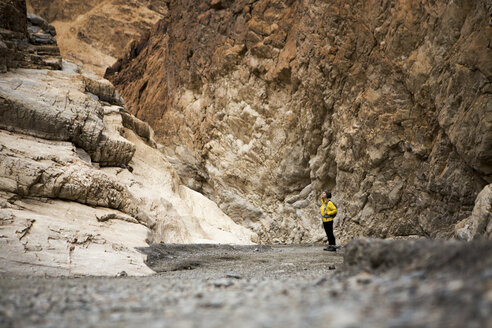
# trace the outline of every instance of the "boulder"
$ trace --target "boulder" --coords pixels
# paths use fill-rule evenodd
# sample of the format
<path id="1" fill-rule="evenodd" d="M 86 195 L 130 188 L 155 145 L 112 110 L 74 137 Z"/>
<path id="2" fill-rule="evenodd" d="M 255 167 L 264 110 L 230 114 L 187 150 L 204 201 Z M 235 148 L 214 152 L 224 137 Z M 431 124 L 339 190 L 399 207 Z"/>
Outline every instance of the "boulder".
<path id="1" fill-rule="evenodd" d="M 383 273 L 388 272 L 398 275 L 410 272 L 418 272 L 422 274 L 438 274 L 443 272 L 467 275 L 476 274 L 483 274 L 492 264 L 492 252 L 491 241 L 476 241 L 469 243 L 458 241 L 446 241 L 422 239 L 414 240 L 383 240 L 362 238 L 353 240 L 347 245 L 344 255 L 344 266 L 347 272 L 355 273 L 363 272 L 381 275 Z"/>
<path id="2" fill-rule="evenodd" d="M 478 239 L 492 239 L 492 184 L 489 184 L 480 192 L 475 203 L 475 205 L 470 217 L 458 223 L 455 228 L 455 238 L 468 241 Z"/>

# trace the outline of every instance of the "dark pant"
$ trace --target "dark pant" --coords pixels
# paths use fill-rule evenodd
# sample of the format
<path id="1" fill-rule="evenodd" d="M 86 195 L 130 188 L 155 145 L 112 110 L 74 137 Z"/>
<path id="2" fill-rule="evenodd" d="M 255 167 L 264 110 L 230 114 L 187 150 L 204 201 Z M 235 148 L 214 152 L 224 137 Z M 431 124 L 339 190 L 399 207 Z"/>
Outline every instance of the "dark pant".
<path id="1" fill-rule="evenodd" d="M 330 222 L 323 222 L 323 226 L 325 230 L 326 234 L 328 238 L 329 245 L 331 245 L 335 246 L 336 244 L 335 237 L 333 231 L 333 221 L 328 221 Z"/>

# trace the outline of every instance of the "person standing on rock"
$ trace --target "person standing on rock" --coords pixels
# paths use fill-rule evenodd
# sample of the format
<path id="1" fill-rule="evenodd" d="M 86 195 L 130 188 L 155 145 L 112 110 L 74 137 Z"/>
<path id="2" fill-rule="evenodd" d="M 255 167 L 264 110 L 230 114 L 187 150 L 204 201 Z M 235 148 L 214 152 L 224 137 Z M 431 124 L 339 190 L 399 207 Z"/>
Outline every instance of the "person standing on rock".
<path id="1" fill-rule="evenodd" d="M 336 251 L 337 247 L 335 237 L 333 231 L 333 220 L 337 213 L 337 209 L 335 205 L 331 200 L 331 193 L 327 191 L 323 191 L 321 195 L 321 200 L 322 204 L 320 208 L 323 224 L 323 226 L 327 236 L 329 245 L 323 250 L 330 251 Z"/>

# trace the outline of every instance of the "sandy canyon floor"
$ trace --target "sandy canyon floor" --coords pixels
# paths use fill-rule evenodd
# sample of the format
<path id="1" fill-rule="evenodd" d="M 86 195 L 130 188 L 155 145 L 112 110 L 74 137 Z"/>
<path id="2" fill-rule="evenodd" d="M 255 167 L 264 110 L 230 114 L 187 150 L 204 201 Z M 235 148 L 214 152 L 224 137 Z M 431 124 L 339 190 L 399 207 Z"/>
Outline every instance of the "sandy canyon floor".
<path id="1" fill-rule="evenodd" d="M 459 273 L 452 269 L 434 270 L 431 265 L 409 268 L 392 269 L 380 273 L 349 269 L 344 261 L 344 253 L 351 250 L 342 249 L 335 253 L 323 251 L 321 245 L 293 246 L 167 245 L 160 244 L 143 250 L 148 256 L 148 264 L 156 271 L 155 275 L 144 277 L 104 277 L 42 278 L 3 276 L 0 280 L 0 327 L 45 327 L 64 326 L 89 327 L 130 326 L 153 327 L 413 327 L 431 326 L 436 327 L 485 327 L 492 322 L 492 271 L 479 265 L 473 270 L 463 270 Z"/>

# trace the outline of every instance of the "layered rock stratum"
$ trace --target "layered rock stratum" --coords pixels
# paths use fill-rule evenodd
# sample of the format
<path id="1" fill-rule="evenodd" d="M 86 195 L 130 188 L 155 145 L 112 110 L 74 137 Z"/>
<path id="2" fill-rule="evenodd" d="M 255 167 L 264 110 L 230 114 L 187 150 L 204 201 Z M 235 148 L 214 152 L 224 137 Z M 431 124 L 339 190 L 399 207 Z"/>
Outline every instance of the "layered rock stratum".
<path id="1" fill-rule="evenodd" d="M 492 4 L 489 0 L 440 2 L 411 0 L 389 1 L 334 1 L 242 0 L 172 1 L 165 2 L 168 9 L 163 18 L 113 66 L 105 72 L 124 98 L 130 112 L 151 125 L 164 152 L 186 185 L 211 198 L 237 223 L 258 233 L 262 242 L 311 242 L 322 238 L 316 202 L 322 190 L 331 190 L 340 211 L 335 224 L 336 235 L 342 242 L 359 235 L 387 238 L 425 237 L 474 239 L 490 236 L 490 184 L 492 180 L 492 20 Z"/>
<path id="2" fill-rule="evenodd" d="M 50 47 L 56 47 L 55 29 L 39 17 L 25 14 L 25 2 L 0 1 L 1 13 L 9 12 L 9 20 L 1 20 L 0 30 L 8 57 L 4 63 L 4 72 L 0 76 L 0 248 L 0 274 L 99 275 L 114 275 L 123 271 L 131 275 L 146 275 L 154 272 L 144 264 L 145 256 L 136 249 L 154 242 L 183 243 L 232 243 L 249 244 L 257 240 L 254 233 L 236 224 L 213 203 L 202 195 L 182 185 L 177 174 L 157 148 L 151 128 L 145 123 L 128 113 L 118 93 L 110 82 L 69 62 L 56 58 L 57 65 L 52 65 L 52 56 L 45 57 L 33 52 L 39 44 L 39 40 L 49 40 Z"/>

